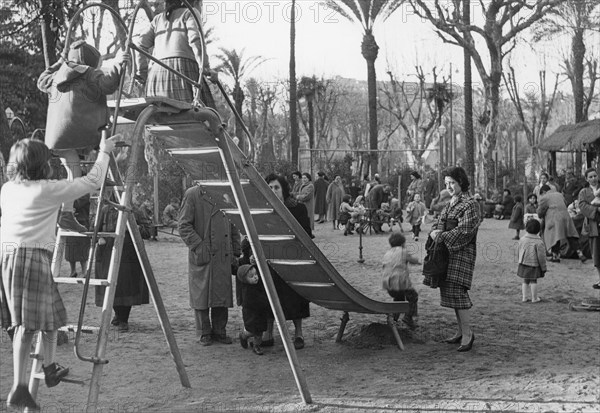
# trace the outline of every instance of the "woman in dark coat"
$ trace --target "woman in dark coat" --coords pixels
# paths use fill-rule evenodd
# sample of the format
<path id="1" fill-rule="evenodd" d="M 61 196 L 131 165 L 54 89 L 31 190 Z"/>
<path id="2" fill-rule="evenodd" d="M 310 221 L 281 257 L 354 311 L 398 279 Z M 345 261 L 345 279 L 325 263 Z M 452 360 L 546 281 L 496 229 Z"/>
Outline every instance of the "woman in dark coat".
<path id="1" fill-rule="evenodd" d="M 270 268 L 275 287 L 280 300 L 284 315 L 287 320 L 292 320 L 295 328 L 294 345 L 295 349 L 300 349 L 304 347 L 304 341 L 302 327 L 302 319 L 310 316 L 309 301 L 300 295 L 287 284 L 277 273 L 273 268 Z M 265 179 L 268 184 L 277 196 L 284 204 L 311 238 L 313 237 L 311 229 L 311 225 L 306 206 L 291 196 L 289 184 L 283 176 L 270 174 Z M 274 320 L 270 318 L 267 330 L 263 336 L 262 346 L 266 347 L 274 345 L 273 332 L 273 324 Z"/>
<path id="2" fill-rule="evenodd" d="M 327 212 L 327 206 L 326 197 L 328 186 L 328 184 L 325 179 L 325 174 L 322 172 L 318 172 L 318 178 L 314 181 L 315 195 L 315 209 L 314 213 L 318 216 L 318 223 L 324 223 L 326 218 Z"/>
<path id="3" fill-rule="evenodd" d="M 519 194 L 514 197 L 515 204 L 512 210 L 509 225 L 509 229 L 516 229 L 516 234 L 513 240 L 520 240 L 520 231 L 525 228 L 523 217 L 524 219 L 524 207 L 522 202 L 522 198 Z"/>
<path id="4" fill-rule="evenodd" d="M 135 248 L 133 241 L 127 230 L 124 240 L 113 307 L 115 314 L 111 322 L 120 332 L 129 330 L 128 321 L 132 305 L 149 304 L 149 292 Z M 102 238 L 98 243 L 96 254 L 96 264 L 95 269 L 96 279 L 107 279 L 111 258 L 111 253 L 114 243 L 114 238 Z M 101 211 L 101 232 L 115 232 L 118 213 L 111 205 L 105 205 Z M 103 306 L 105 287 L 96 287 L 95 303 L 99 307 Z"/>
<path id="5" fill-rule="evenodd" d="M 454 309 L 458 325 L 458 331 L 454 336 L 443 341 L 453 344 L 461 343 L 457 351 L 463 352 L 471 350 L 474 340 L 474 334 L 470 324 L 470 315 L 469 310 L 472 306 L 469 294 L 472 282 L 476 258 L 476 238 L 479 225 L 481 221 L 479 204 L 468 193 L 470 184 L 465 171 L 460 167 L 453 167 L 446 171 L 444 180 L 446 189 L 450 192 L 451 200 L 441 212 L 439 219 L 430 235 L 433 240 L 437 240 L 445 245 L 449 252 L 447 275 L 446 279 L 439 284 L 441 299 L 441 306 Z M 425 278 L 424 284 L 434 287 L 433 279 Z"/>

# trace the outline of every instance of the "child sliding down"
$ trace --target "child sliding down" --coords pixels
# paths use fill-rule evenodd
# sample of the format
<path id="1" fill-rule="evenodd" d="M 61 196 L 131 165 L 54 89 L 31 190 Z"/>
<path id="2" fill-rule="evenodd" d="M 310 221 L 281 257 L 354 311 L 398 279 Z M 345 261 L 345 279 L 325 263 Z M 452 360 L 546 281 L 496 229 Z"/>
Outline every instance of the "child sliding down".
<path id="1" fill-rule="evenodd" d="M 71 45 L 66 62 L 61 59 L 42 73 L 38 80 L 38 88 L 49 95 L 49 102 L 45 138 L 45 142 L 55 155 L 59 156 L 66 170 L 70 181 L 82 176 L 79 156 L 88 154 L 91 150 L 97 148 L 101 137 L 101 132 L 108 124 L 107 96 L 117 90 L 122 69 L 122 63 L 131 60 L 125 52 L 119 51 L 115 59 L 102 70 L 102 58 L 100 52 L 92 46 L 81 40 Z M 84 233 L 88 229 L 79 223 L 74 216 L 72 202 L 64 202 L 58 224 L 61 229 Z"/>

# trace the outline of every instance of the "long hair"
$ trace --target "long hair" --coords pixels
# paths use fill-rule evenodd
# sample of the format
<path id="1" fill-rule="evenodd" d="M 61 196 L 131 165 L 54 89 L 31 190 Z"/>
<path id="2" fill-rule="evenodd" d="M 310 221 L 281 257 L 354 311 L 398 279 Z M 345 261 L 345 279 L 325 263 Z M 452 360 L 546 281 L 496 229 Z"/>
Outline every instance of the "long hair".
<path id="1" fill-rule="evenodd" d="M 31 180 L 33 181 L 47 179 L 52 175 L 52 169 L 48 162 L 51 157 L 51 153 L 47 146 L 42 141 L 31 139 L 22 139 L 14 144 L 11 149 L 7 166 L 7 174 L 10 180 L 18 182 L 25 180 Z"/>
<path id="2" fill-rule="evenodd" d="M 165 0 L 165 14 L 167 21 L 168 19 L 169 21 L 173 11 L 179 8 L 184 8 L 187 6 L 184 6 L 182 1 L 180 0 Z"/>

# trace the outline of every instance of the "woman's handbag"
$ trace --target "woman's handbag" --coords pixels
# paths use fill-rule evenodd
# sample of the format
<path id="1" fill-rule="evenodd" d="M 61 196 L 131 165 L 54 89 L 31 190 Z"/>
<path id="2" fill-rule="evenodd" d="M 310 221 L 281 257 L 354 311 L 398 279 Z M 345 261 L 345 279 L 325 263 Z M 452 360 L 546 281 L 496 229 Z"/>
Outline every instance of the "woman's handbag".
<path id="1" fill-rule="evenodd" d="M 428 237 L 425 247 L 427 252 L 423 262 L 423 275 L 431 280 L 434 285 L 430 285 L 434 288 L 441 282 L 445 280 L 447 275 L 449 256 L 449 252 L 444 243 L 439 241 L 439 236 L 435 241 L 430 237 Z"/>

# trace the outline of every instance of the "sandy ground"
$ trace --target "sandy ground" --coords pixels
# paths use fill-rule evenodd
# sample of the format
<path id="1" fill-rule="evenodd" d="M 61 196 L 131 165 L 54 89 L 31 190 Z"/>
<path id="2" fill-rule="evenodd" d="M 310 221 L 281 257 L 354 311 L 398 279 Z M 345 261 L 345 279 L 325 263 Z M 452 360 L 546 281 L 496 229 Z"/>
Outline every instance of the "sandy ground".
<path id="1" fill-rule="evenodd" d="M 107 357 L 111 361 L 104 368 L 98 407 L 101 412 L 192 411 L 217 412 L 353 412 L 432 411 L 600 412 L 600 312 L 577 312 L 568 310 L 568 302 L 598 295 L 590 286 L 597 280 L 592 264 L 571 260 L 549 264 L 549 271 L 540 284 L 542 303 L 521 303 L 520 283 L 515 274 L 516 243 L 506 221 L 486 220 L 482 226 L 478 241 L 478 258 L 471 297 L 474 303 L 472 315 L 476 338 L 472 352 L 458 353 L 455 346 L 440 341 L 454 332 L 455 320 L 453 311 L 439 307 L 439 291 L 421 285 L 420 266 L 413 267 L 413 280 L 420 294 L 418 328 L 412 332 L 402 326 L 401 333 L 406 349 L 402 352 L 394 345 L 383 316 L 352 314 L 342 344 L 335 342 L 341 313 L 311 305 L 311 316 L 305 323 L 306 348 L 297 352 L 313 403 L 303 404 L 278 335 L 275 347 L 266 350 L 262 358 L 240 347 L 237 337 L 242 325 L 240 308 L 230 309 L 229 334 L 236 338 L 233 345 L 200 346 L 195 335 L 193 316 L 188 304 L 186 249 L 178 238 L 162 234 L 157 242 L 146 241 L 146 246 L 192 386 L 183 389 L 152 305 L 133 308 L 130 320 L 130 331 L 125 334 L 111 331 Z M 317 224 L 315 240 L 343 276 L 360 291 L 372 298 L 386 301 L 390 299 L 380 286 L 378 262 L 387 246 L 387 235 L 371 235 L 363 238 L 365 264 L 358 264 L 358 235 L 345 237 L 327 224 Z M 86 409 L 88 387 L 63 383 L 51 390 L 41 384 L 38 399 L 46 412 L 78 412 Z M 4 402 L 12 381 L 12 352 L 8 336 L 2 332 L 0 347 L 0 412 L 5 410 Z M 59 362 L 72 368 L 72 377 L 90 378 L 92 365 L 74 359 L 71 341 L 59 347 L 56 355 Z M 71 320 L 76 321 L 80 288 L 61 286 Z M 93 307 L 93 293 L 88 300 L 89 314 L 86 325 L 94 325 L 98 310 Z M 423 236 L 419 242 L 407 242 L 422 258 L 424 241 Z M 86 336 L 84 350 L 92 352 L 96 336 Z"/>

